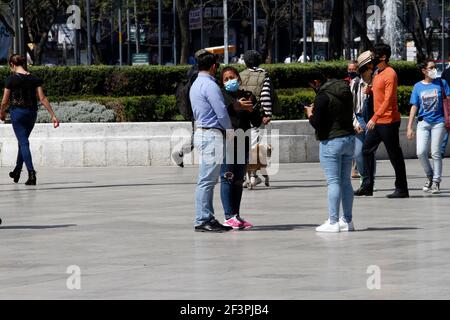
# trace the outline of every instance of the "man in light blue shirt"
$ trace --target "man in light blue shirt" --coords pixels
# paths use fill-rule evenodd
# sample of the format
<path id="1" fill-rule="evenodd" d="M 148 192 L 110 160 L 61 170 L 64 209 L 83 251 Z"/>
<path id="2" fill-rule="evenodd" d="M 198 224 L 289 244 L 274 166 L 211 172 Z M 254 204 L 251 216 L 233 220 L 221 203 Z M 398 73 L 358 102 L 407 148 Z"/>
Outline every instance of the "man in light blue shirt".
<path id="1" fill-rule="evenodd" d="M 213 54 L 206 52 L 197 58 L 199 73 L 190 90 L 190 100 L 197 129 L 194 135 L 194 144 L 199 154 L 199 175 L 195 195 L 195 205 L 196 215 L 194 229 L 197 232 L 221 232 L 231 230 L 231 227 L 224 226 L 217 221 L 214 217 L 213 201 L 214 187 L 218 180 L 220 173 L 220 168 L 224 158 L 224 143 L 226 130 L 232 129 L 231 123 L 221 90 L 217 84 L 214 77 L 218 68 L 217 57 Z"/>

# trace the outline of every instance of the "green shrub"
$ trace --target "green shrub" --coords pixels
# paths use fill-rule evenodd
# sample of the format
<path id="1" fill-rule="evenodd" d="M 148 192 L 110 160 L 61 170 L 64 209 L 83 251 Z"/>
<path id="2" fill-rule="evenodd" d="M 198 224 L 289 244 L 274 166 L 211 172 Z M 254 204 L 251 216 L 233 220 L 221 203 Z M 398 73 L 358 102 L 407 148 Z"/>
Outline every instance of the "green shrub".
<path id="1" fill-rule="evenodd" d="M 402 115 L 409 115 L 410 107 L 411 107 L 409 103 L 413 87 L 409 86 L 400 86 L 399 85 L 397 94 L 398 98 L 398 102 L 399 110 Z"/>
<path id="2" fill-rule="evenodd" d="M 175 105 L 175 96 L 163 95 L 159 96 L 153 95 L 151 96 L 117 97 L 87 96 L 50 97 L 50 102 L 72 101 L 83 100 L 101 104 L 114 111 L 118 122 L 138 122 L 161 121 L 183 121 L 184 119 L 179 113 Z M 305 118 L 302 104 L 310 104 L 314 101 L 315 95 L 312 89 L 299 88 L 294 89 L 284 89 L 278 91 L 279 99 L 284 114 L 274 117 L 275 120 L 292 120 Z M 409 102 L 412 87 L 406 87 L 400 86 L 398 89 L 398 96 L 399 110 L 403 115 L 407 115 L 410 109 Z"/>
<path id="3" fill-rule="evenodd" d="M 173 95 L 177 84 L 184 76 L 188 70 L 190 66 L 136 66 L 132 67 L 98 66 L 74 66 L 70 67 L 31 67 L 30 71 L 44 80 L 45 93 L 50 96 L 77 96 L 81 95 L 96 96 L 112 96 L 116 97 L 129 96 Z M 333 70 L 341 78 L 346 77 L 346 61 L 333 62 L 280 64 L 263 65 L 262 67 L 267 69 L 276 88 L 281 89 L 308 87 L 308 77 L 313 70 Z M 392 66 L 397 70 L 400 85 L 412 85 L 422 79 L 415 64 L 410 62 L 392 62 Z M 0 90 L 4 85 L 4 80 L 10 72 L 8 67 L 0 67 Z M 244 65 L 234 65 L 240 71 L 244 69 Z"/>

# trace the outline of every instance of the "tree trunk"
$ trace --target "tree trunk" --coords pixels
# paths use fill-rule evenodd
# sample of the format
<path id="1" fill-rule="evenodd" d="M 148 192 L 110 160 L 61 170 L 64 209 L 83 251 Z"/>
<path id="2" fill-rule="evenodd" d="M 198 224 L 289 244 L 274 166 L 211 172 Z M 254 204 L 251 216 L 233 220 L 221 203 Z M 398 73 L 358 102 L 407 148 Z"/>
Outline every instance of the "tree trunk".
<path id="1" fill-rule="evenodd" d="M 342 58 L 342 52 L 343 48 L 342 43 L 343 34 L 344 18 L 344 1 L 334 1 L 334 3 L 332 15 L 332 19 L 330 24 L 329 35 L 329 48 L 328 52 L 330 60 L 334 60 Z"/>
<path id="2" fill-rule="evenodd" d="M 412 30 L 413 36 L 417 50 L 417 59 L 420 60 L 426 59 L 427 55 L 424 51 L 427 47 L 427 40 L 425 34 L 425 27 L 421 15 L 418 0 L 413 0 L 409 3 L 411 4 L 414 18 L 414 29 Z"/>
<path id="3" fill-rule="evenodd" d="M 273 41 L 274 33 L 273 35 L 274 23 L 275 19 L 274 18 L 273 12 L 271 9 L 270 0 L 262 0 L 261 3 L 263 10 L 265 14 L 265 32 L 264 37 L 265 41 L 264 46 L 262 52 L 262 58 L 265 63 L 272 63 L 272 57 Z"/>
<path id="4" fill-rule="evenodd" d="M 180 64 L 186 64 L 187 62 L 190 51 L 190 43 L 189 20 L 189 12 L 192 6 L 192 2 L 188 0 L 186 1 L 180 0 L 176 0 L 177 10 L 179 22 L 181 37 L 181 47 L 180 60 Z"/>
<path id="5" fill-rule="evenodd" d="M 345 57 L 346 60 L 350 60 L 351 58 L 352 42 L 353 44 L 351 37 L 352 37 L 351 32 L 351 27 L 352 21 L 350 21 L 352 16 L 351 11 L 352 9 L 350 4 L 351 0 L 344 0 L 344 31 L 344 37 Z"/>
<path id="6" fill-rule="evenodd" d="M 44 51 L 44 48 L 47 42 L 48 38 L 48 34 L 47 32 L 43 32 L 41 35 L 41 38 L 38 44 L 36 45 L 34 55 L 34 65 L 41 65 L 42 63 L 42 59 Z"/>
<path id="7" fill-rule="evenodd" d="M 358 34 L 360 38 L 359 48 L 359 53 L 365 52 L 371 48 L 371 42 L 367 35 L 367 15 L 366 11 L 367 5 L 367 0 L 361 0 L 357 6 L 355 6 L 355 11 L 353 17 L 353 24 L 355 28 L 356 34 Z"/>

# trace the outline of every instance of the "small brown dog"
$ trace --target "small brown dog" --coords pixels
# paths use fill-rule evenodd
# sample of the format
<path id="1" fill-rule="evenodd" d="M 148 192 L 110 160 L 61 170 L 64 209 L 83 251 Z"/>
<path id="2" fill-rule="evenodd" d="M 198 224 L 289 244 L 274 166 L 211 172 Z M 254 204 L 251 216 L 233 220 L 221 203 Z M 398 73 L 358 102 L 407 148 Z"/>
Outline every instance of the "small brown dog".
<path id="1" fill-rule="evenodd" d="M 262 144 L 257 144 L 256 148 L 250 149 L 249 158 L 249 164 L 247 165 L 246 172 L 247 179 L 245 180 L 244 187 L 247 187 L 249 189 L 253 189 L 257 184 L 256 178 L 255 178 L 257 171 L 266 168 L 271 157 L 272 147 L 270 144 L 266 145 Z M 266 186 L 269 186 L 268 176 L 265 175 L 266 182 Z"/>

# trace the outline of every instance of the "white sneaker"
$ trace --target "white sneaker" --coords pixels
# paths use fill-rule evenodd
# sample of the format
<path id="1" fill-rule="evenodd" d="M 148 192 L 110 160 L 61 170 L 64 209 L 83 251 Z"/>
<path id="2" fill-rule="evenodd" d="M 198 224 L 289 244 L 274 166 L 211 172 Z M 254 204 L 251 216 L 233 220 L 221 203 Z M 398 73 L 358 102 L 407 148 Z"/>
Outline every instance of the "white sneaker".
<path id="1" fill-rule="evenodd" d="M 354 226 L 353 221 L 349 223 L 345 222 L 342 216 L 339 221 L 339 225 L 341 233 L 342 232 L 347 232 L 356 230 L 354 228 Z"/>
<path id="2" fill-rule="evenodd" d="M 316 232 L 335 233 L 339 233 L 340 231 L 340 227 L 339 223 L 332 224 L 331 225 L 329 220 L 328 219 L 325 223 L 320 226 L 316 228 Z"/>
<path id="3" fill-rule="evenodd" d="M 262 181 L 260 177 L 258 176 L 256 177 L 251 177 L 250 182 L 252 188 L 251 189 L 255 188 L 257 185 L 262 183 Z"/>
<path id="4" fill-rule="evenodd" d="M 433 184 L 430 190 L 431 193 L 434 194 L 439 194 L 440 192 L 440 183 L 438 182 L 433 182 Z"/>

